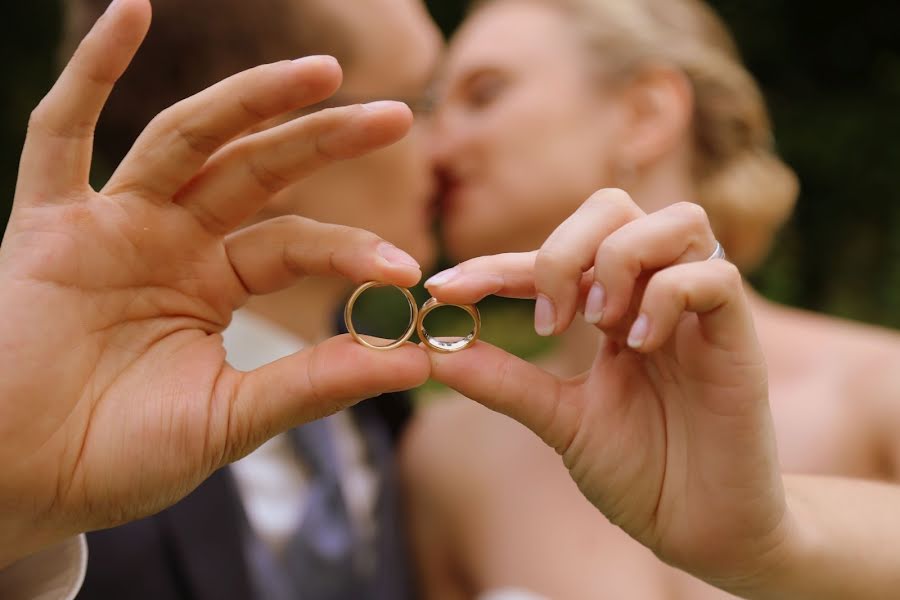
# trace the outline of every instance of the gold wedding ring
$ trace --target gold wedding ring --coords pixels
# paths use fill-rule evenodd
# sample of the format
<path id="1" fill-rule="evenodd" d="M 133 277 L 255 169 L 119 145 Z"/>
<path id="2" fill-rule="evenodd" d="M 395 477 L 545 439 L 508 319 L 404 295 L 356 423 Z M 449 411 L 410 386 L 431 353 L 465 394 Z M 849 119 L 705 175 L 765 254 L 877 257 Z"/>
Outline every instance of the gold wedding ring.
<path id="1" fill-rule="evenodd" d="M 469 305 L 448 304 L 440 302 L 434 298 L 430 298 L 422 307 L 419 313 L 417 325 L 417 331 L 421 340 L 432 349 L 438 352 L 445 353 L 458 352 L 468 347 L 478 339 L 481 327 L 481 319 L 479 311 L 475 306 Z M 473 330 L 466 336 L 458 340 L 451 342 L 440 340 L 430 335 L 424 327 L 424 318 L 432 311 L 442 306 L 453 306 L 462 309 L 472 318 L 474 325 Z"/>
<path id="2" fill-rule="evenodd" d="M 419 309 L 412 294 L 408 289 L 388 284 L 371 281 L 362 285 L 355 290 L 348 301 L 344 313 L 345 325 L 352 338 L 357 342 L 369 348 L 379 350 L 388 350 L 400 347 L 417 331 L 420 338 L 426 345 L 437 352 L 446 353 L 458 352 L 468 347 L 479 338 L 481 327 L 481 319 L 479 311 L 475 306 L 469 305 L 446 304 L 431 298 Z M 367 290 L 382 287 L 394 287 L 402 292 L 410 307 L 410 324 L 402 336 L 389 344 L 381 346 L 372 344 L 359 335 L 354 326 L 352 320 L 353 309 L 360 296 Z M 473 330 L 466 336 L 458 340 L 450 342 L 438 339 L 428 333 L 424 326 L 424 318 L 432 311 L 443 306 L 452 306 L 462 309 L 472 318 L 474 325 Z"/>
<path id="3" fill-rule="evenodd" d="M 377 350 L 388 350 L 400 347 L 411 338 L 417 327 L 419 320 L 419 310 L 414 297 L 408 289 L 388 284 L 371 281 L 362 285 L 355 290 L 348 301 L 344 313 L 344 317 L 346 328 L 353 339 L 364 346 Z M 352 314 L 355 304 L 361 295 L 367 290 L 382 287 L 394 287 L 402 293 L 408 302 L 410 310 L 410 321 L 408 327 L 402 336 L 391 343 L 383 346 L 372 344 L 359 335 L 352 322 Z"/>

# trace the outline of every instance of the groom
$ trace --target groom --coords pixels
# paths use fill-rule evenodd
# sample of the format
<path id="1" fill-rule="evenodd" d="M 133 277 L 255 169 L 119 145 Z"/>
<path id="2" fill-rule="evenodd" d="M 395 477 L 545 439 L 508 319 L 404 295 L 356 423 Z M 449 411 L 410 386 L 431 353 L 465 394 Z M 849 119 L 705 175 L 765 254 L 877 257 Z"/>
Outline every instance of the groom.
<path id="1" fill-rule="evenodd" d="M 393 447 L 411 410 L 407 396 L 387 394 L 278 437 L 232 467 L 222 469 L 181 502 L 155 516 L 114 529 L 89 534 L 91 560 L 81 598 L 359 598 L 403 598 L 412 595 L 393 464 Z M 239 70 L 258 64 L 316 54 L 336 55 L 344 70 L 343 86 L 325 106 L 394 98 L 414 103 L 423 93 L 440 51 L 440 38 L 419 2 L 370 0 L 350 4 L 325 1 L 272 0 L 250 3 L 240 0 L 154 0 L 154 19 L 147 40 L 113 93 L 97 131 L 98 158 L 116 165 L 149 119 L 161 109 Z M 296 214 L 319 221 L 366 228 L 413 255 L 394 247 L 386 250 L 393 259 L 426 266 L 433 258 L 433 245 L 424 215 L 430 185 L 418 140 L 414 135 L 389 148 L 321 170 L 273 197 L 256 220 Z M 254 298 L 234 318 L 223 336 L 230 365 L 249 371 L 332 335 L 338 307 L 348 291 L 344 281 L 309 277 L 288 291 Z M 106 5 L 105 0 L 68 0 L 68 33 L 77 42 Z"/>

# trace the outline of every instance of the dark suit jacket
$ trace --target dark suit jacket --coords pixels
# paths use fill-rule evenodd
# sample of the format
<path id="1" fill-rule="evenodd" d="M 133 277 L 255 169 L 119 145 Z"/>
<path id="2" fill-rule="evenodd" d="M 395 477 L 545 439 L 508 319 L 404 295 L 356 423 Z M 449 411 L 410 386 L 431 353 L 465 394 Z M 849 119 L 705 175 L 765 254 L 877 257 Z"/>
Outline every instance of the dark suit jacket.
<path id="1" fill-rule="evenodd" d="M 218 471 L 184 500 L 154 516 L 115 528 L 88 534 L 89 558 L 86 579 L 78 600 L 247 600 L 253 598 L 252 585 L 244 554 L 245 519 L 237 491 L 228 468 Z M 410 403 L 407 394 L 386 394 L 354 407 L 358 418 L 378 418 L 396 439 L 410 413 Z M 399 519 L 387 526 L 399 530 Z M 396 494 L 390 494 L 391 502 L 396 502 Z"/>

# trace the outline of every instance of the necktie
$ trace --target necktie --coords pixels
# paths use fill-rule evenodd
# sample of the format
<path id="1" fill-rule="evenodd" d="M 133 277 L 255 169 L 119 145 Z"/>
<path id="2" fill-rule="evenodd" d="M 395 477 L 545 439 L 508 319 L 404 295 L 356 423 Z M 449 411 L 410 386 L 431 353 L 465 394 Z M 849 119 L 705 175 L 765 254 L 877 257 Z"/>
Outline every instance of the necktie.
<path id="1" fill-rule="evenodd" d="M 298 597 L 307 600 L 331 600 L 358 599 L 361 585 L 357 567 L 357 553 L 360 547 L 342 492 L 340 482 L 341 466 L 328 419 L 311 422 L 289 432 L 297 454 L 310 470 L 310 489 L 305 513 L 297 530 L 282 553 L 281 561 Z"/>

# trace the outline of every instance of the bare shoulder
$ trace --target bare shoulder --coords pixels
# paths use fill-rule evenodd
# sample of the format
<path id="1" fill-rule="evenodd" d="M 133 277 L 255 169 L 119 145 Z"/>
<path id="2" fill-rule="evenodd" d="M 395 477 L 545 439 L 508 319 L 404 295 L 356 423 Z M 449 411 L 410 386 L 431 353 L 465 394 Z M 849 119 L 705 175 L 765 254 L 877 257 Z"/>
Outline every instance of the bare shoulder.
<path id="1" fill-rule="evenodd" d="M 810 319 L 822 333 L 814 339 L 828 349 L 828 353 L 835 361 L 834 365 L 849 396 L 860 400 L 870 400 L 879 401 L 890 398 L 892 404 L 900 403 L 900 333 L 890 329 L 837 318 L 816 315 Z"/>
<path id="2" fill-rule="evenodd" d="M 896 481 L 900 474 L 900 335 L 891 330 L 854 324 L 845 328 L 845 335 L 841 338 L 848 366 L 844 374 L 846 397 L 853 411 L 861 416 L 865 421 L 877 462 L 879 473 Z"/>
<path id="3" fill-rule="evenodd" d="M 821 381 L 826 379 L 837 393 L 836 397 L 859 408 L 871 408 L 880 414 L 885 408 L 900 415 L 900 333 L 887 328 L 801 310 L 771 305 L 762 310 L 757 321 L 764 344 L 771 353 L 769 361 L 772 372 L 786 364 L 795 365 L 797 371 Z"/>
<path id="4" fill-rule="evenodd" d="M 764 343 L 777 355 L 780 348 L 784 351 L 781 356 L 794 355 L 800 361 L 813 364 L 818 368 L 829 366 L 839 368 L 841 373 L 863 372 L 871 375 L 870 365 L 894 362 L 900 357 L 900 333 L 891 329 L 804 310 L 767 303 L 758 305 L 755 314 L 760 335 Z"/>
<path id="5" fill-rule="evenodd" d="M 847 360 L 850 367 L 845 373 L 848 392 L 857 400 L 867 406 L 876 424 L 887 425 L 893 438 L 900 429 L 900 334 L 890 329 L 857 325 L 848 329 L 845 339 Z"/>

